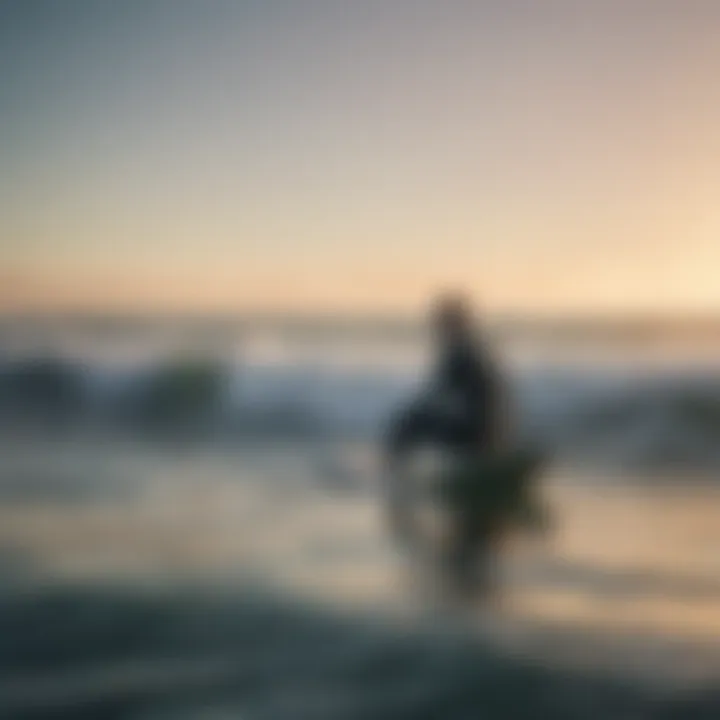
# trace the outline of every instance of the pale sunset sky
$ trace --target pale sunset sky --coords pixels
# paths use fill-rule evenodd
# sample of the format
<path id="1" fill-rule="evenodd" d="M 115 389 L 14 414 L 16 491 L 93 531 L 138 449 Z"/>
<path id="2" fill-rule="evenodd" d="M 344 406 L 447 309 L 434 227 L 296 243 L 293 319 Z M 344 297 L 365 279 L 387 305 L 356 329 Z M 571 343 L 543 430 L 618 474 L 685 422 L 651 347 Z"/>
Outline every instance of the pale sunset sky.
<path id="1" fill-rule="evenodd" d="M 404 312 L 423 304 L 437 288 L 462 287 L 493 311 L 543 312 L 720 312 L 720 1 L 703 0 L 0 0 L 0 310 L 182 310 Z"/>

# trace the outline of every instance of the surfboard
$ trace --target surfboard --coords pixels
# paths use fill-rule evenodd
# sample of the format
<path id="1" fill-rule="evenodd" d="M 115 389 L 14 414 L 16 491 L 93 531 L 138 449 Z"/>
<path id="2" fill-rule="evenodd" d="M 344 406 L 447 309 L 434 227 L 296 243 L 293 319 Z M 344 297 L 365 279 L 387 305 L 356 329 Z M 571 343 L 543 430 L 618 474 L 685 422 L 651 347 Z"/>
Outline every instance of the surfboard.
<path id="1" fill-rule="evenodd" d="M 460 462 L 437 478 L 436 489 L 436 499 L 450 511 L 457 512 L 477 523 L 496 522 L 535 530 L 545 528 L 549 523 L 549 511 L 540 497 L 538 481 L 545 464 L 545 457 L 536 450 L 523 448 L 501 453 L 489 453 L 465 462 Z"/>
<path id="2" fill-rule="evenodd" d="M 457 521 L 480 528 L 494 527 L 502 533 L 515 529 L 536 532 L 545 532 L 551 528 L 551 515 L 547 504 L 541 495 L 540 478 L 548 460 L 541 452 L 530 448 L 516 448 L 500 453 L 488 453 L 469 459 L 447 458 L 429 469 L 408 459 L 395 472 L 391 481 L 395 486 L 391 501 L 391 520 L 396 536 L 402 537 L 403 543 L 423 541 L 422 523 L 418 519 L 422 508 L 432 505 Z"/>

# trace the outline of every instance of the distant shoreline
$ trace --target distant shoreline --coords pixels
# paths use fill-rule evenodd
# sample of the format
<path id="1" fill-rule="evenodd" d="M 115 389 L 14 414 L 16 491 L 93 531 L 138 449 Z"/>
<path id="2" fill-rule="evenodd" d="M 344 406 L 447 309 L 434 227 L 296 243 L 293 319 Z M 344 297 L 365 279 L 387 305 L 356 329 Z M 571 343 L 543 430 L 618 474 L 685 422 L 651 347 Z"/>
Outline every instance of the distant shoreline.
<path id="1" fill-rule="evenodd" d="M 295 334 L 340 335 L 344 333 L 413 338 L 422 332 L 422 318 L 392 315 L 269 313 L 190 313 L 44 312 L 0 313 L 0 331 L 57 329 L 59 325 L 69 330 L 106 332 L 141 331 L 161 327 L 177 327 L 190 332 L 199 331 L 212 333 L 265 331 Z M 506 337 L 576 339 L 651 340 L 655 337 L 694 340 L 720 340 L 720 314 L 699 315 L 695 314 L 666 316 L 638 315 L 617 316 L 605 315 L 496 315 L 489 315 L 489 325 L 493 333 Z"/>

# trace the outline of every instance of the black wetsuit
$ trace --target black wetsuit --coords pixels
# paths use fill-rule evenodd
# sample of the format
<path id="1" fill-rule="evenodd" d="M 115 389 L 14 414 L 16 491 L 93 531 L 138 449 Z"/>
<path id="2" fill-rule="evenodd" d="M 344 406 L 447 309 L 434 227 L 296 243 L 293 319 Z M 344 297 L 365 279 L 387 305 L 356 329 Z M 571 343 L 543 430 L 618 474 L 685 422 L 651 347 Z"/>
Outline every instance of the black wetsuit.
<path id="1" fill-rule="evenodd" d="M 392 422 L 384 444 L 390 466 L 402 465 L 403 457 L 416 446 L 428 444 L 448 450 L 460 459 L 466 459 L 495 446 L 501 420 L 501 381 L 494 364 L 482 348 L 466 340 L 446 346 L 443 350 L 428 392 L 402 410 Z M 456 510 L 456 539 L 447 549 L 444 561 L 450 580 L 460 593 L 473 592 L 478 588 L 472 571 L 480 548 L 491 548 L 494 535 L 492 527 L 478 527 L 473 518 L 463 507 Z M 389 519 L 396 535 L 404 542 L 416 537 L 411 504 L 412 491 L 402 470 L 391 470 L 388 500 Z"/>
<path id="2" fill-rule="evenodd" d="M 449 345 L 443 349 L 428 392 L 405 408 L 392 421 L 386 441 L 386 446 L 389 456 L 396 457 L 416 444 L 433 444 L 459 453 L 476 452 L 489 446 L 496 436 L 500 419 L 500 380 L 494 364 L 482 349 L 468 340 L 464 340 Z"/>

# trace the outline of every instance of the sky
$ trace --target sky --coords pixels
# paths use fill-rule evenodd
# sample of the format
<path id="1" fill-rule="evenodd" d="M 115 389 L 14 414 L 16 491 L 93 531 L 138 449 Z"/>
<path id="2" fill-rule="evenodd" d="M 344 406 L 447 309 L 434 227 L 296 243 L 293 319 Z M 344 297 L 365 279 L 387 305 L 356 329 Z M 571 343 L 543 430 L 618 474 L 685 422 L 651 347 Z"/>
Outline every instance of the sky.
<path id="1" fill-rule="evenodd" d="M 405 312 L 425 303 L 433 291 L 461 288 L 493 312 L 720 312 L 720 132 L 720 4 L 712 0 L 60 0 L 0 0 L 0 310 L 42 309 Z"/>

